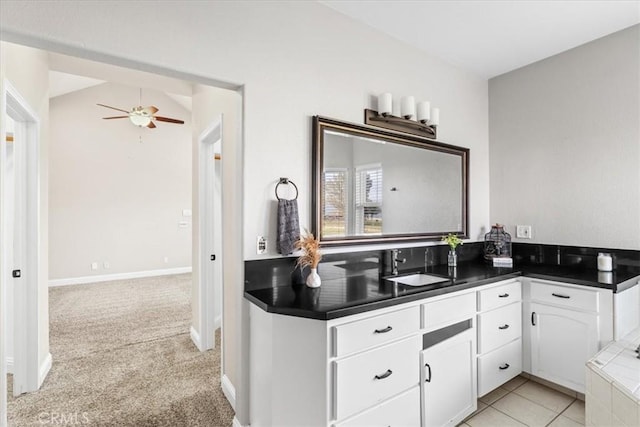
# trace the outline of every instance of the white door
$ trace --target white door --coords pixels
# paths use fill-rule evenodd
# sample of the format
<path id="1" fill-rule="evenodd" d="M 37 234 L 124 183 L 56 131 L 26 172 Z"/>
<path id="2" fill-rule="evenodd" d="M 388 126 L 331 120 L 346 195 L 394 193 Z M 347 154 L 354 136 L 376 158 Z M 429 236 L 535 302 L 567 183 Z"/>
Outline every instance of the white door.
<path id="1" fill-rule="evenodd" d="M 39 191 L 39 124 L 37 116 L 26 101 L 6 79 L 2 96 L 2 117 L 9 116 L 13 122 L 13 140 L 12 144 L 13 168 L 13 199 L 11 203 L 2 202 L 0 214 L 2 237 L 8 235 L 8 226 L 12 227 L 13 240 L 2 238 L 0 250 L 2 257 L 0 275 L 0 288 L 3 316 L 7 311 L 7 290 L 11 287 L 13 311 L 11 321 L 5 317 L 2 323 L 2 364 L 0 386 L 4 387 L 0 394 L 0 410 L 6 411 L 6 377 L 4 373 L 6 369 L 4 347 L 6 337 L 11 334 L 13 339 L 13 392 L 16 396 L 23 393 L 38 390 L 49 368 L 41 369 L 38 357 L 39 345 L 39 326 L 41 314 L 38 309 L 39 245 L 40 196 Z M 8 192 L 5 172 L 8 149 L 5 134 L 6 120 L 2 120 L 2 154 L 1 169 L 3 199 Z"/>
<path id="2" fill-rule="evenodd" d="M 421 352 L 422 407 L 422 427 L 455 426 L 477 408 L 475 342 L 475 330 L 469 329 L 464 332 L 454 336 Z"/>
<path id="3" fill-rule="evenodd" d="M 532 374 L 582 393 L 585 393 L 585 362 L 598 352 L 598 318 L 596 314 L 580 312 L 531 302 L 531 356 Z"/>
<path id="4" fill-rule="evenodd" d="M 199 316 L 200 342 L 199 349 L 203 351 L 215 348 L 215 329 L 220 325 L 222 301 L 222 283 L 221 254 L 222 242 L 221 224 L 220 167 L 219 156 L 222 140 L 222 118 L 220 114 L 199 137 L 200 144 L 199 159 L 199 205 L 198 210 L 199 242 L 198 261 L 199 271 Z"/>

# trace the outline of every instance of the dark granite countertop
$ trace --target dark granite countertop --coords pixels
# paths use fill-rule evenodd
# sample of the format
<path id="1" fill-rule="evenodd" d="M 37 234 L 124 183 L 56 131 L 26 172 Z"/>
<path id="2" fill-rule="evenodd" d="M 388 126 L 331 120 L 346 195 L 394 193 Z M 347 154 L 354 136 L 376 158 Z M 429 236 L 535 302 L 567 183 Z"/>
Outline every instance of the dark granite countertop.
<path id="1" fill-rule="evenodd" d="M 567 266 L 549 265 L 524 265 L 513 268 L 495 268 L 480 262 L 460 262 L 453 272 L 445 265 L 439 265 L 423 269 L 414 269 L 410 271 L 403 271 L 401 275 L 420 272 L 443 277 L 447 281 L 426 286 L 412 287 L 397 284 L 381 277 L 376 264 L 369 265 L 365 264 L 354 270 L 349 265 L 337 263 L 330 266 L 321 266 L 328 271 L 319 271 L 323 279 L 321 287 L 314 289 L 309 288 L 302 284 L 285 284 L 263 289 L 256 289 L 245 292 L 245 297 L 259 307 L 268 312 L 314 319 L 327 320 L 369 311 L 475 287 L 519 276 L 567 282 L 619 292 L 637 284 L 638 271 L 634 269 L 619 269 L 611 273 L 601 273 L 594 269 Z M 332 274 L 330 268 L 349 270 L 349 274 Z"/>

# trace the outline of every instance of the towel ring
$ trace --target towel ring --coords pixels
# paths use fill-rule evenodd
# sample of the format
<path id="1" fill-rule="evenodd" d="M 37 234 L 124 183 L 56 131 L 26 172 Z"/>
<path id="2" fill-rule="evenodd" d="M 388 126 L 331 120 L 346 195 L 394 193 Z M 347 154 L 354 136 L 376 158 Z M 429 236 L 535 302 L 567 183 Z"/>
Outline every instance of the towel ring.
<path id="1" fill-rule="evenodd" d="M 291 184 L 295 188 L 296 194 L 293 200 L 297 200 L 299 192 L 298 193 L 298 188 L 294 182 L 285 177 L 281 177 L 278 183 L 275 188 L 275 195 L 277 199 L 278 200 L 282 200 L 278 195 L 278 187 L 282 184 Z"/>

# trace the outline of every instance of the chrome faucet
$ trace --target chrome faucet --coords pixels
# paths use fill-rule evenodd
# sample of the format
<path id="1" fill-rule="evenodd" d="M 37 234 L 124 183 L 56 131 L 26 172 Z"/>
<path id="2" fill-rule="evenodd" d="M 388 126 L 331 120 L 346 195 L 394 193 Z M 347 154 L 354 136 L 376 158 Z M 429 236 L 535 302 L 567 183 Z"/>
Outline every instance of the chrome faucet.
<path id="1" fill-rule="evenodd" d="M 401 252 L 401 251 L 397 249 L 395 249 L 391 250 L 392 271 L 392 275 L 397 275 L 398 273 L 398 263 L 404 263 L 406 262 L 406 258 L 399 259 L 398 256 Z"/>

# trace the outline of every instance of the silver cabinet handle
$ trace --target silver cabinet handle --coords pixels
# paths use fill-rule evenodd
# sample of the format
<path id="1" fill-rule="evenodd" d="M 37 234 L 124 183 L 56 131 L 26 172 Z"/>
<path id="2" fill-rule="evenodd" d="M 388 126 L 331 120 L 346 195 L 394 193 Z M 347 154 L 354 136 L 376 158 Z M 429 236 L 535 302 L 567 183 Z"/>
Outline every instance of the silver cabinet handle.
<path id="1" fill-rule="evenodd" d="M 497 327 L 499 328 L 497 329 L 504 330 L 509 328 L 509 326 L 510 325 L 506 324 L 502 326 Z"/>
<path id="2" fill-rule="evenodd" d="M 505 370 L 509 368 L 511 366 L 507 363 L 506 362 L 503 366 L 499 366 L 500 371 L 501 370 Z"/>
<path id="3" fill-rule="evenodd" d="M 502 294 L 498 295 L 499 298 L 504 298 L 509 297 L 509 294 L 507 293 Z"/>
<path id="4" fill-rule="evenodd" d="M 374 333 L 380 334 L 381 333 L 385 333 L 389 332 L 393 329 L 392 326 L 387 326 L 387 327 L 382 329 L 378 329 L 374 330 Z"/>

